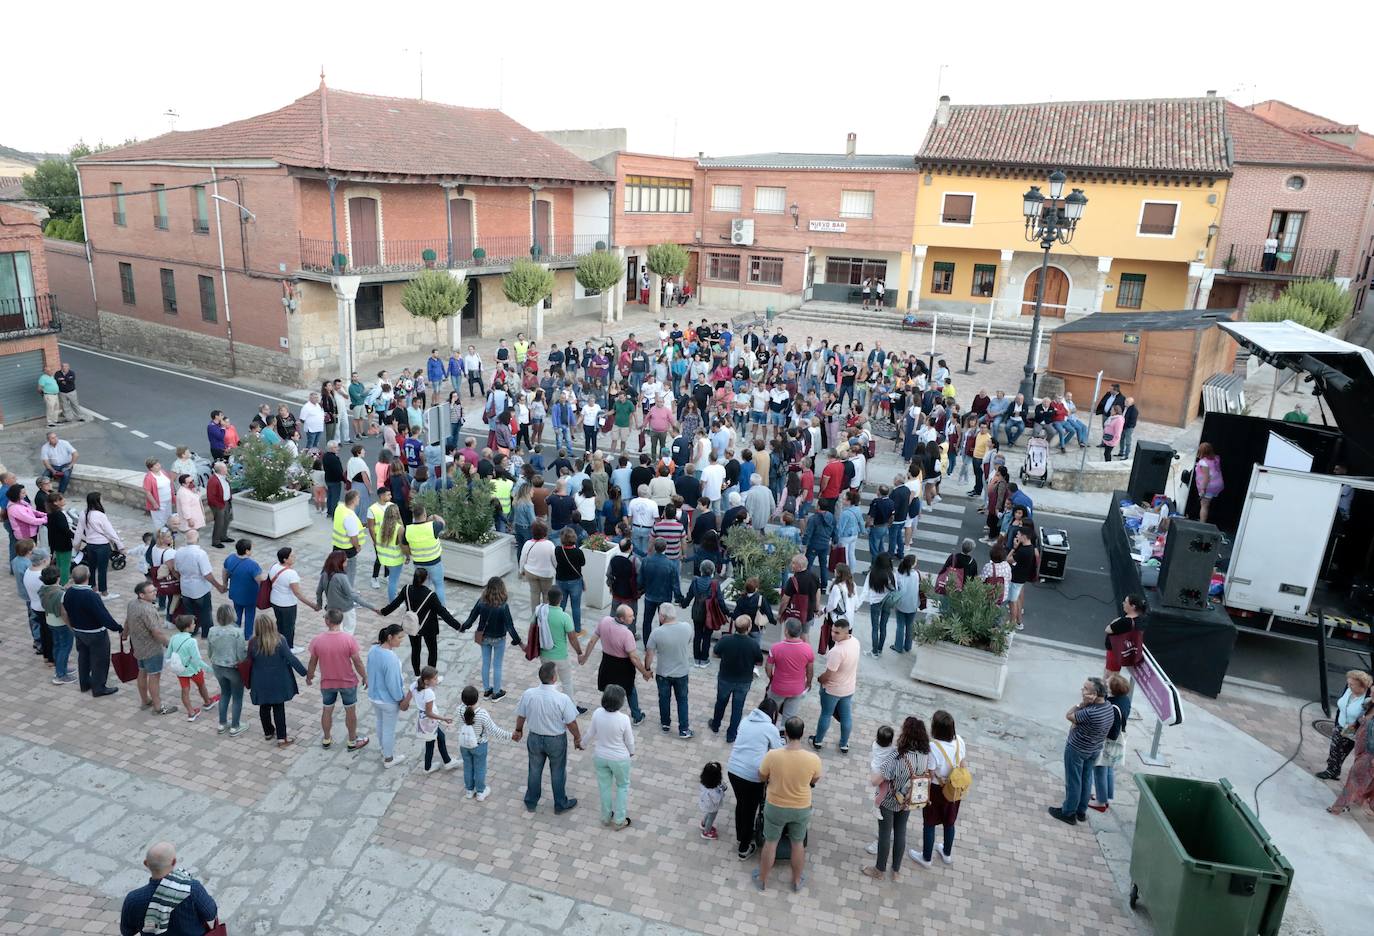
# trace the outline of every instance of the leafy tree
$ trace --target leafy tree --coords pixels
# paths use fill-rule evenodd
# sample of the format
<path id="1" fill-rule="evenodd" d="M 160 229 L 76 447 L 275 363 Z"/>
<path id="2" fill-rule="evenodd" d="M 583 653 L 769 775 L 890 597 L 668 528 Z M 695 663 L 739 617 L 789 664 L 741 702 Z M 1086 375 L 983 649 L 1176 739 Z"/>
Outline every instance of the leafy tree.
<path id="1" fill-rule="evenodd" d="M 678 277 L 686 270 L 689 260 L 688 251 L 680 245 L 673 243 L 663 243 L 650 246 L 647 252 L 647 265 L 650 271 L 662 277 Z"/>
<path id="2" fill-rule="evenodd" d="M 511 265 L 510 271 L 503 276 L 502 283 L 503 292 L 510 302 L 529 311 L 531 337 L 535 340 L 542 340 L 542 316 L 536 317 L 536 308 L 552 293 L 555 286 L 554 274 L 535 262 L 518 257 Z"/>
<path id="3" fill-rule="evenodd" d="M 1269 322 L 1292 321 L 1321 332 L 1324 320 L 1322 314 L 1302 301 L 1285 294 L 1276 299 L 1248 303 L 1245 309 L 1246 318 L 1250 321 L 1259 322 Z"/>
<path id="4" fill-rule="evenodd" d="M 578 262 L 575 273 L 576 279 L 585 289 L 606 296 L 608 313 L 604 316 L 608 321 L 611 298 L 609 291 L 622 280 L 625 274 L 625 265 L 616 255 L 603 250 L 599 250 L 584 256 Z"/>
<path id="5" fill-rule="evenodd" d="M 1293 283 L 1284 290 L 1284 297 L 1298 301 L 1308 306 L 1320 315 L 1322 322 L 1321 326 L 1310 326 L 1322 331 L 1328 331 L 1343 323 L 1353 310 L 1353 297 L 1348 290 L 1331 280 L 1306 280 Z"/>
<path id="6" fill-rule="evenodd" d="M 459 281 L 445 271 L 429 269 L 407 283 L 401 298 L 401 305 L 415 317 L 433 321 L 436 329 L 436 341 L 440 341 L 441 323 L 460 312 L 467 302 L 470 288 L 466 280 Z"/>
<path id="7" fill-rule="evenodd" d="M 84 226 L 81 214 L 77 214 L 66 220 L 51 217 L 44 228 L 44 235 L 51 238 L 80 242 L 84 242 Z"/>

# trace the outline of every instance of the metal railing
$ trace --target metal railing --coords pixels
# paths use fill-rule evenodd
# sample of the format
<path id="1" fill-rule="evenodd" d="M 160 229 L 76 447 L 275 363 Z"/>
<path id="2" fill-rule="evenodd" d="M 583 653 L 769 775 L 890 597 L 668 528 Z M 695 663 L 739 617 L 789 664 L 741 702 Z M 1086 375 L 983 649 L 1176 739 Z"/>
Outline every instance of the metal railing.
<path id="1" fill-rule="evenodd" d="M 333 241 L 300 235 L 299 240 L 301 270 L 330 274 L 339 271 L 344 274 L 383 274 L 415 272 L 426 269 L 472 269 L 487 266 L 505 266 L 519 258 L 534 259 L 542 263 L 570 262 L 607 245 L 606 235 L 558 235 L 547 246 L 540 244 L 537 251 L 529 239 L 522 236 L 482 237 L 475 242 L 455 240 L 452 245 L 444 238 L 409 240 L 388 239 L 372 241 L 339 242 L 339 257 L 333 258 Z"/>
<path id="2" fill-rule="evenodd" d="M 0 298 L 0 340 L 59 331 L 56 297 L 50 294 L 13 298 Z"/>
<path id="3" fill-rule="evenodd" d="M 1225 253 L 1220 254 L 1220 266 L 1229 273 L 1259 273 L 1283 276 L 1309 278 L 1331 278 L 1335 275 L 1340 257 L 1339 248 L 1300 248 L 1285 250 L 1281 247 L 1270 263 L 1266 264 L 1263 244 L 1231 244 Z"/>

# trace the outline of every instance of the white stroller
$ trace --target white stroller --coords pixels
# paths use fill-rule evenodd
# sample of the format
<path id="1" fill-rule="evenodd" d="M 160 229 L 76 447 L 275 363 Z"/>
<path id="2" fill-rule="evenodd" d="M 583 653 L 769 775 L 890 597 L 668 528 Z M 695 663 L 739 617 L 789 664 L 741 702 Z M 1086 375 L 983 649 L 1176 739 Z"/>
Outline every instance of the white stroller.
<path id="1" fill-rule="evenodd" d="M 1050 446 L 1043 428 L 1038 427 L 1032 431 L 1026 446 L 1026 458 L 1020 469 L 1019 476 L 1022 482 L 1034 481 L 1040 487 L 1052 486 L 1052 466 L 1050 458 Z"/>

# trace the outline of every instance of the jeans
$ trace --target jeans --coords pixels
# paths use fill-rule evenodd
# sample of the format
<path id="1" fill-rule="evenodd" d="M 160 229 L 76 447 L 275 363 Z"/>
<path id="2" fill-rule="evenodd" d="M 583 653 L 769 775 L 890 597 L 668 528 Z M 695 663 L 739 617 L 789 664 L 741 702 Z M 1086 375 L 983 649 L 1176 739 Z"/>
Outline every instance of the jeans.
<path id="1" fill-rule="evenodd" d="M 983 459 L 975 457 L 973 459 L 973 467 L 974 487 L 972 493 L 976 496 L 981 495 L 983 491 L 984 478 L 983 465 Z"/>
<path id="2" fill-rule="evenodd" d="M 648 639 L 652 632 L 652 626 L 657 614 L 659 607 L 666 602 L 648 600 L 647 596 L 644 600 L 642 620 L 643 626 L 642 634 L 644 642 L 647 648 Z"/>
<path id="3" fill-rule="evenodd" d="M 729 772 L 728 779 L 736 798 L 735 820 L 736 838 L 738 847 L 741 851 L 753 842 L 758 813 L 763 803 L 765 785 L 759 781 L 750 781 Z"/>
<path id="4" fill-rule="evenodd" d="M 717 684 L 717 692 L 713 716 L 709 725 L 714 732 L 719 730 L 724 714 L 727 702 L 731 705 L 730 719 L 726 734 L 726 742 L 733 744 L 742 718 L 745 703 L 753 681 L 743 681 L 733 682 L 720 679 Z"/>
<path id="5" fill-rule="evenodd" d="M 670 710 L 670 700 L 675 694 L 677 703 L 678 725 L 680 731 L 689 730 L 688 697 L 688 676 L 670 677 L 655 675 L 658 692 L 660 723 L 665 727 L 671 725 Z"/>
<path id="6" fill-rule="evenodd" d="M 481 676 L 484 690 L 500 691 L 502 687 L 502 674 L 503 658 L 507 639 L 503 635 L 495 638 L 485 637 L 481 645 Z"/>
<path id="7" fill-rule="evenodd" d="M 582 599 L 585 588 L 585 581 L 579 578 L 571 580 L 557 580 L 556 584 L 562 594 L 560 608 L 567 609 L 571 603 L 570 615 L 574 625 L 574 630 L 580 634 L 582 630 Z"/>
<path id="8" fill-rule="evenodd" d="M 891 649 L 897 652 L 909 652 L 913 645 L 915 621 L 917 612 L 904 612 L 899 610 L 895 612 L 896 618 L 896 625 L 894 629 L 893 643 Z"/>
<path id="9" fill-rule="evenodd" d="M 445 735 L 441 727 L 436 727 L 435 739 L 426 741 L 425 746 L 424 764 L 426 771 L 432 766 L 436 744 L 443 764 L 451 763 L 451 758 L 447 751 Z"/>
<path id="10" fill-rule="evenodd" d="M 109 543 L 99 544 L 92 544 L 88 543 L 85 547 L 85 553 L 92 568 L 92 573 L 90 583 L 103 596 L 108 590 L 107 576 L 110 556 L 112 555 L 112 547 Z"/>
<path id="11" fill-rule="evenodd" d="M 824 687 L 820 687 L 820 713 L 814 738 L 817 743 L 823 742 L 834 715 L 839 714 L 841 736 L 839 744 L 841 748 L 847 748 L 852 728 L 852 694 L 847 696 L 835 696 L 828 693 Z"/>
<path id="12" fill-rule="evenodd" d="M 887 551 L 895 557 L 900 558 L 904 553 L 904 535 L 905 525 L 902 523 L 893 523 L 888 527 L 887 542 Z"/>
<path id="13" fill-rule="evenodd" d="M 196 599 L 182 594 L 178 615 L 183 614 L 191 615 L 196 619 L 199 636 L 207 637 L 212 624 L 211 611 L 211 596 L 208 592 Z"/>
<path id="14" fill-rule="evenodd" d="M 1092 769 L 1094 797 L 1099 805 L 1107 805 L 1114 797 L 1114 768 L 1107 766 L 1095 766 Z"/>
<path id="15" fill-rule="evenodd" d="M 1004 424 L 1008 445 L 1014 445 L 1025 430 L 1025 424 L 1023 420 L 1017 417 L 1006 420 Z"/>
<path id="16" fill-rule="evenodd" d="M 633 545 L 634 553 L 642 558 L 647 555 L 648 551 L 652 528 L 644 526 L 634 525 L 631 531 L 631 540 Z"/>
<path id="17" fill-rule="evenodd" d="M 62 626 L 50 628 L 52 639 L 52 652 L 56 677 L 66 678 L 69 674 L 68 665 L 70 653 L 74 643 L 74 637 L 70 627 Z"/>
<path id="18" fill-rule="evenodd" d="M 1132 454 L 1131 445 L 1134 427 L 1126 427 L 1123 431 L 1120 443 L 1117 448 L 1118 454 L 1117 458 L 1129 460 Z"/>
<path id="19" fill-rule="evenodd" d="M 213 670 L 218 682 L 219 694 L 219 724 L 237 728 L 240 724 L 244 690 L 241 674 L 236 666 L 214 665 Z"/>
<path id="20" fill-rule="evenodd" d="M 572 439 L 570 427 L 565 425 L 555 426 L 555 447 L 564 449 L 571 456 L 573 449 Z"/>
<path id="21" fill-rule="evenodd" d="M 1066 742 L 1064 750 L 1065 785 L 1065 797 L 1062 807 L 1063 814 L 1070 816 L 1086 814 L 1087 807 L 1092 789 L 1093 776 L 1092 771 L 1100 751 L 1096 751 L 1089 755 L 1082 755 Z"/>
<path id="22" fill-rule="evenodd" d="M 326 495 L 327 499 L 326 510 L 326 516 L 331 517 L 331 523 L 336 508 L 341 499 L 343 486 L 341 482 L 326 482 Z"/>
<path id="23" fill-rule="evenodd" d="M 237 625 L 243 629 L 245 640 L 252 640 L 253 628 L 257 609 L 255 604 L 249 605 L 234 603 L 235 618 Z"/>
<path id="24" fill-rule="evenodd" d="M 883 807 L 880 818 L 876 866 L 879 871 L 887 871 L 887 864 L 890 850 L 892 871 L 899 871 L 906 848 L 906 834 L 908 821 L 911 814 L 911 810 L 894 811 Z"/>
<path id="25" fill-rule="evenodd" d="M 428 584 L 434 592 L 441 604 L 445 604 L 445 588 L 443 563 L 442 558 L 431 563 L 415 563 L 416 568 L 425 568 L 428 574 Z"/>
<path id="26" fill-rule="evenodd" d="M 526 791 L 524 801 L 527 810 L 534 811 L 537 807 L 541 793 L 545 761 L 549 766 L 555 811 L 561 811 L 569 807 L 570 801 L 566 794 L 567 735 L 542 735 L 531 732 L 527 737 L 528 766 Z"/>
<path id="27" fill-rule="evenodd" d="M 599 430 L 597 426 L 583 426 L 585 447 L 587 452 L 594 452 L 597 448 L 598 434 Z"/>
<path id="28" fill-rule="evenodd" d="M 807 571 L 811 571 L 813 564 L 817 566 L 816 573 L 820 581 L 822 592 L 828 588 L 829 545 L 821 548 L 810 546 L 806 548 Z"/>
<path id="29" fill-rule="evenodd" d="M 384 758 L 391 758 L 394 754 L 396 731 L 399 715 L 398 703 L 373 700 L 372 704 L 375 713 L 377 726 L 377 737 Z"/>
<path id="30" fill-rule="evenodd" d="M 868 533 L 868 541 L 870 552 L 870 561 L 874 560 L 880 554 L 884 551 L 884 546 L 888 541 L 890 524 L 870 526 Z"/>
<path id="31" fill-rule="evenodd" d="M 869 603 L 870 619 L 872 631 L 871 651 L 876 655 L 881 654 L 885 641 L 888 621 L 892 609 L 883 606 L 884 602 L 880 600 L 875 603 Z"/>
<path id="32" fill-rule="evenodd" d="M 1086 445 L 1089 437 L 1089 431 L 1087 425 L 1075 417 L 1069 417 L 1064 424 L 1077 439 L 1080 445 Z"/>
<path id="33" fill-rule="evenodd" d="M 701 662 L 709 662 L 711 653 L 712 633 L 703 620 L 700 624 L 694 623 L 693 646 L 694 659 Z"/>
<path id="34" fill-rule="evenodd" d="M 263 729 L 264 736 L 268 738 L 274 737 L 279 741 L 286 740 L 287 734 L 284 703 L 259 705 L 260 722 Z"/>
<path id="35" fill-rule="evenodd" d="M 399 591 L 399 583 L 404 570 L 404 563 L 393 566 L 382 566 L 382 569 L 385 574 L 387 582 L 387 588 L 388 602 L 394 600 Z"/>
<path id="36" fill-rule="evenodd" d="M 304 443 L 303 448 L 310 449 L 314 449 L 318 450 L 323 436 L 323 431 L 315 432 L 306 431 L 304 434 Z"/>
<path id="37" fill-rule="evenodd" d="M 110 646 L 108 632 L 103 629 L 99 631 L 78 631 L 73 634 L 77 649 L 77 673 L 79 690 L 102 694 L 107 688 L 106 683 L 109 674 Z"/>
<path id="38" fill-rule="evenodd" d="M 487 759 L 489 748 L 487 741 L 483 741 L 473 748 L 460 748 L 460 755 L 462 760 L 465 790 L 476 793 L 486 790 L 486 781 Z"/>
<path id="39" fill-rule="evenodd" d="M 928 862 L 932 860 L 934 849 L 935 825 L 928 824 L 923 827 L 923 859 Z M 943 851 L 945 855 L 952 855 L 952 846 L 955 836 L 955 825 L 944 825 L 943 830 Z"/>
<path id="40" fill-rule="evenodd" d="M 611 760 L 595 757 L 594 761 L 600 794 L 601 816 L 602 821 L 622 822 L 626 819 L 631 768 L 631 760 Z"/>

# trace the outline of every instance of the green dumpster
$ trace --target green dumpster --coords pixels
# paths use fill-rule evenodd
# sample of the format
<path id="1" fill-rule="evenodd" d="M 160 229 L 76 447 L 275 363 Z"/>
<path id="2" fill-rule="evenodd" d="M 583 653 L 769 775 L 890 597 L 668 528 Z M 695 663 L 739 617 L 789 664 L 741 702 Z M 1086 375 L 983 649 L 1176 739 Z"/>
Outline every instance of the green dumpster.
<path id="1" fill-rule="evenodd" d="M 766 309 L 766 319 L 770 322 L 776 318 L 777 314 L 776 308 L 772 306 L 768 306 Z"/>
<path id="2" fill-rule="evenodd" d="M 1262 826 L 1225 779 L 1215 783 L 1136 773 L 1134 778 L 1140 796 L 1130 866 L 1131 881 L 1130 906 L 1143 900 L 1159 936 L 1202 934 L 1209 936 L 1273 936 L 1279 931 L 1294 870 L 1273 844 Z"/>

